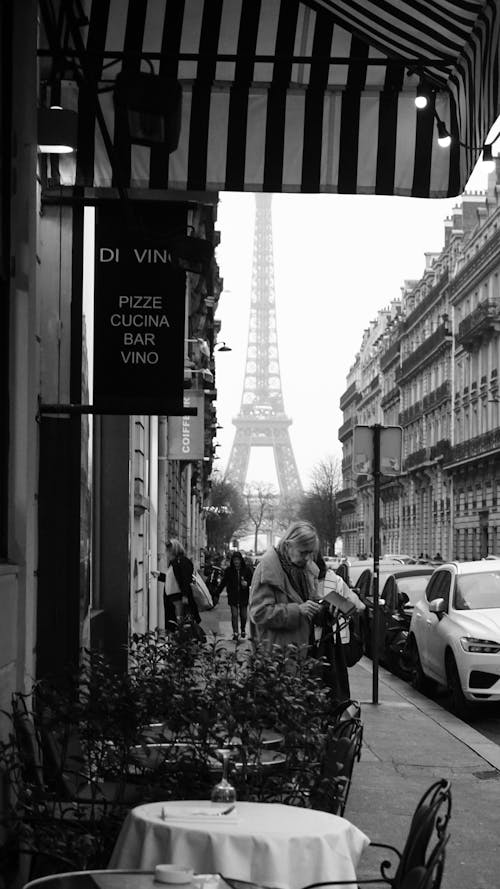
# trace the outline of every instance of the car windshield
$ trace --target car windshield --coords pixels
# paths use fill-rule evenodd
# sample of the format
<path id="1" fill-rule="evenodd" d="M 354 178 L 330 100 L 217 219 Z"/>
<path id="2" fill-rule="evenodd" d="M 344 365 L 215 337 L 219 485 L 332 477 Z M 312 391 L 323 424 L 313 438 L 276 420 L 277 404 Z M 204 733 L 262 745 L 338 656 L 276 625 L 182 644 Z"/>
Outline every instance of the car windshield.
<path id="1" fill-rule="evenodd" d="M 487 609 L 500 608 L 500 571 L 493 571 L 457 576 L 454 598 L 454 606 L 456 610 Z"/>
<path id="2" fill-rule="evenodd" d="M 426 575 L 412 576 L 397 578 L 397 584 L 399 592 L 404 593 L 408 596 L 409 601 L 407 604 L 413 606 L 423 597 L 430 575 Z"/>

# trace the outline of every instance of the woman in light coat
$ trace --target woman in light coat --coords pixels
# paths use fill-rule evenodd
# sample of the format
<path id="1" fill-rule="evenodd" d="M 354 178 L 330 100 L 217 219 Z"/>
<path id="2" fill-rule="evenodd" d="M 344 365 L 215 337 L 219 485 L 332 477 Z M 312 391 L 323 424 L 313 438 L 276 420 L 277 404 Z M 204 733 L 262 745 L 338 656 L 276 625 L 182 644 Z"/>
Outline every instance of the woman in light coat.
<path id="1" fill-rule="evenodd" d="M 283 650 L 290 645 L 296 646 L 304 657 L 307 653 L 310 641 L 312 620 L 319 610 L 317 599 L 317 585 L 318 569 L 313 560 L 319 548 L 318 536 L 313 526 L 302 520 L 291 524 L 277 546 L 268 549 L 256 567 L 251 586 L 249 605 L 250 631 L 254 643 L 264 645 L 271 650 L 275 645 Z"/>

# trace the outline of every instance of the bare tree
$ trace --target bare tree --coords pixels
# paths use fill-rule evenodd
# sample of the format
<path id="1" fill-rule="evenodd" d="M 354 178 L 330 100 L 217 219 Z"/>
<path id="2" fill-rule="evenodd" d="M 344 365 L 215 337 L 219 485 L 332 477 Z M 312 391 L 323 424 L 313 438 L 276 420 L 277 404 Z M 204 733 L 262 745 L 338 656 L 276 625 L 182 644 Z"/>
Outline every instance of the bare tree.
<path id="1" fill-rule="evenodd" d="M 247 517 L 253 528 L 254 534 L 254 551 L 257 552 L 258 548 L 258 538 L 259 532 L 263 529 L 272 531 L 275 519 L 277 503 L 277 496 L 273 486 L 262 482 L 252 482 L 245 486 L 244 495 L 246 506 Z"/>
<path id="2" fill-rule="evenodd" d="M 305 492 L 302 502 L 301 511 L 301 516 L 314 525 L 319 535 L 322 552 L 329 553 L 334 551 L 335 540 L 339 536 L 340 528 L 340 514 L 336 502 L 336 496 L 342 485 L 342 475 L 340 461 L 332 455 L 328 455 L 314 466 L 311 476 L 311 485 L 309 490 Z"/>

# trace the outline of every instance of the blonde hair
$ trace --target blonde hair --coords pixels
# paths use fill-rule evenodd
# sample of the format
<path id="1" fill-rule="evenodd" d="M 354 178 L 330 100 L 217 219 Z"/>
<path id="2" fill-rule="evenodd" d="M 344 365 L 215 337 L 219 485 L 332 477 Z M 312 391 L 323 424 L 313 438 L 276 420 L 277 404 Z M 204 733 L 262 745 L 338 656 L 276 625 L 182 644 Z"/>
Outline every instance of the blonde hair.
<path id="1" fill-rule="evenodd" d="M 179 540 L 175 538 L 172 538 L 167 541 L 166 545 L 166 549 L 171 551 L 173 558 L 176 558 L 181 555 L 185 555 L 185 551 L 183 546 Z"/>
<path id="2" fill-rule="evenodd" d="M 311 549 L 316 554 L 319 549 L 319 539 L 315 527 L 308 522 L 304 521 L 294 521 L 288 528 L 280 540 L 277 547 L 279 552 L 283 552 L 286 545 L 290 544 L 304 548 Z"/>

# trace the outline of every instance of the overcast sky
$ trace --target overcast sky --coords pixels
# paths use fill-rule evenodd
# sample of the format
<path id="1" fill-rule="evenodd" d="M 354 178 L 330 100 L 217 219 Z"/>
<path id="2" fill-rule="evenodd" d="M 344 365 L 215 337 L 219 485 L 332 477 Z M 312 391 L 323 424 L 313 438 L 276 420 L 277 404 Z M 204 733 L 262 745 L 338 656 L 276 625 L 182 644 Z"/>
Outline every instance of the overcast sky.
<path id="1" fill-rule="evenodd" d="M 286 412 L 293 421 L 289 434 L 303 485 L 307 490 L 312 468 L 329 454 L 341 459 L 341 446 L 336 435 L 343 420 L 338 401 L 346 388 L 346 376 L 361 345 L 363 332 L 380 309 L 399 297 L 404 280 L 421 278 L 425 268 L 425 252 L 440 252 L 444 245 L 444 220 L 460 199 L 434 200 L 391 197 L 336 195 L 274 195 L 273 200 L 273 229 L 276 305 L 281 377 Z M 221 337 L 233 350 L 216 354 L 217 418 L 223 429 L 219 430 L 216 468 L 224 472 L 236 430 L 231 421 L 240 412 L 250 307 L 255 199 L 253 194 L 221 193 L 217 225 L 222 237 L 216 255 L 225 284 L 216 315 L 222 322 Z M 278 487 L 271 450 L 253 448 L 246 481 L 266 481 Z M 468 190 L 486 188 L 486 177 L 478 166 L 468 185 Z"/>

